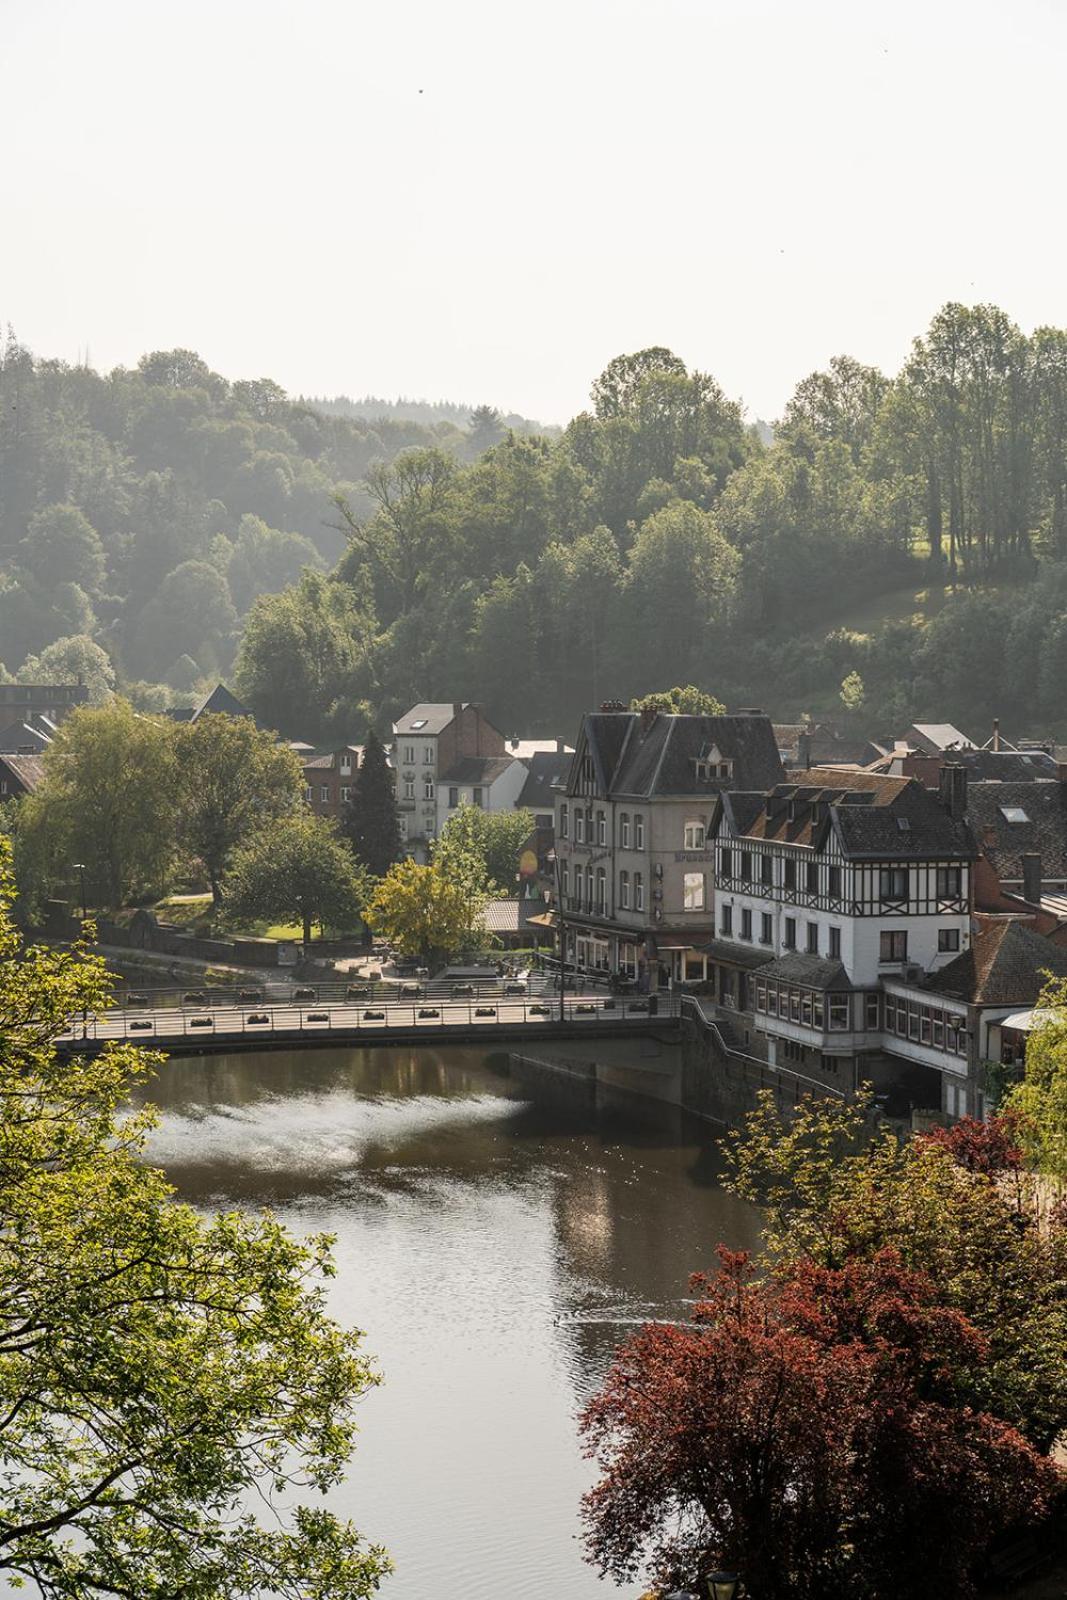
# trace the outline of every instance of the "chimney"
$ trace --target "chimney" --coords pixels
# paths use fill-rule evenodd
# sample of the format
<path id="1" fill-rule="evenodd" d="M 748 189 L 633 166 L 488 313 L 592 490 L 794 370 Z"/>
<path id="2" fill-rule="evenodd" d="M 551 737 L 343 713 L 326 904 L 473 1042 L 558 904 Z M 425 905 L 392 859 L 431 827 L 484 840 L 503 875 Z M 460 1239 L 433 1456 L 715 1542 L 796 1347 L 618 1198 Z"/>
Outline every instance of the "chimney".
<path id="1" fill-rule="evenodd" d="M 643 706 L 640 712 L 640 726 L 642 738 L 648 735 L 658 716 L 658 712 L 654 707 Z"/>
<path id="2" fill-rule="evenodd" d="M 762 708 L 749 708 L 739 708 L 735 715 L 741 717 L 750 717 L 761 716 L 764 714 Z"/>
<path id="3" fill-rule="evenodd" d="M 809 770 L 811 762 L 811 732 L 805 728 L 797 737 L 797 755 L 798 767 L 803 770 Z"/>
<path id="4" fill-rule="evenodd" d="M 565 754 L 565 740 L 561 737 L 557 737 L 556 742 L 556 753 L 560 755 Z"/>
<path id="5" fill-rule="evenodd" d="M 1000 752 L 1000 730 L 999 717 L 994 717 L 993 722 L 992 750 L 996 752 Z"/>
<path id="6" fill-rule="evenodd" d="M 964 820 L 967 808 L 967 794 L 968 772 L 966 767 L 957 763 L 946 763 L 941 769 L 939 776 L 939 794 L 940 802 L 954 820 Z"/>
<path id="7" fill-rule="evenodd" d="M 463 708 L 463 704 L 455 701 L 452 705 L 453 718 L 458 719 L 461 715 Z"/>
<path id="8" fill-rule="evenodd" d="M 1036 905 L 1040 904 L 1042 883 L 1042 859 L 1039 853 L 1027 852 L 1022 855 L 1023 889 L 1023 897 L 1029 904 Z"/>

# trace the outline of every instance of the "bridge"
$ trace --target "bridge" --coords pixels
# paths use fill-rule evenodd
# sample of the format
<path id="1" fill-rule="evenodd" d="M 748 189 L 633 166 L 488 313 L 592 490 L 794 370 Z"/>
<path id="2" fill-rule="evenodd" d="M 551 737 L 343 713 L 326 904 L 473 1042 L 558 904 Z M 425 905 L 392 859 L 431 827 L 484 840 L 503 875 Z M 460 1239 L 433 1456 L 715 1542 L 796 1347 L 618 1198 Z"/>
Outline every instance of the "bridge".
<path id="1" fill-rule="evenodd" d="M 481 1042 L 492 1038 L 567 1037 L 648 1031 L 680 1017 L 676 996 L 616 995 L 594 990 L 565 991 L 562 1006 L 558 989 L 514 981 L 462 983 L 440 981 L 404 983 L 303 984 L 281 983 L 237 989 L 125 991 L 107 1012 L 75 1018 L 55 1043 L 62 1053 L 93 1053 L 112 1041 L 126 1041 L 180 1055 L 291 1047 L 297 1044 L 368 1044 L 376 1042 Z"/>

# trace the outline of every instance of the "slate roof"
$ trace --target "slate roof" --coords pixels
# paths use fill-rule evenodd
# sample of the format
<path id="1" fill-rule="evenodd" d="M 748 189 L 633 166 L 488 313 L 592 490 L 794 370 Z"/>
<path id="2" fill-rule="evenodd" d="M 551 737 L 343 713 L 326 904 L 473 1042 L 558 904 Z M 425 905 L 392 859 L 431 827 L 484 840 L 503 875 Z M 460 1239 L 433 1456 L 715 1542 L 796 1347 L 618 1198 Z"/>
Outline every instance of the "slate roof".
<path id="1" fill-rule="evenodd" d="M 518 807 L 541 813 L 554 811 L 555 789 L 565 787 L 570 770 L 572 753 L 561 753 L 554 751 L 534 754 L 527 762 L 528 776 L 517 802 Z"/>
<path id="2" fill-rule="evenodd" d="M 979 852 L 965 822 L 951 817 L 936 795 L 913 779 L 876 775 L 868 772 L 813 769 L 790 775 L 791 782 L 780 783 L 766 792 L 725 795 L 722 806 L 734 835 L 819 848 L 829 828 L 834 830 L 843 854 L 850 859 L 973 859 Z"/>
<path id="3" fill-rule="evenodd" d="M 1031 852 L 1041 856 L 1041 875 L 1044 880 L 1067 880 L 1067 784 L 1057 781 L 1022 780 L 1017 782 L 982 782 L 969 784 L 967 798 L 968 818 L 980 847 L 1001 880 L 1021 879 L 1023 875 L 1022 856 Z M 1027 821 L 1010 821 L 1004 812 L 1015 810 L 1025 813 Z"/>
<path id="4" fill-rule="evenodd" d="M 468 756 L 460 757 L 447 772 L 442 773 L 438 781 L 442 784 L 461 785 L 465 784 L 489 786 L 493 783 L 513 765 L 515 758 L 506 756 Z"/>
<path id="5" fill-rule="evenodd" d="M 451 722 L 455 714 L 456 705 L 452 702 L 444 703 L 418 703 L 393 724 L 394 733 L 398 735 L 412 734 L 429 735 L 439 735 Z M 464 708 L 467 702 L 460 703 Z"/>
<path id="6" fill-rule="evenodd" d="M 800 952 L 792 952 L 765 966 L 761 973 L 766 979 L 824 991 L 834 989 L 852 989 L 842 962 Z"/>
<path id="7" fill-rule="evenodd" d="M 992 781 L 1028 783 L 1041 780 L 1056 780 L 1059 775 L 1058 763 L 1052 755 L 1041 749 L 1028 750 L 984 750 L 953 752 L 953 761 L 968 768 L 970 783 Z"/>
<path id="8" fill-rule="evenodd" d="M 5 755 L 0 757 L 0 770 L 5 769 L 12 775 L 24 793 L 34 793 L 44 776 L 45 764 L 41 755 Z"/>
<path id="9" fill-rule="evenodd" d="M 1056 976 L 1067 976 L 1067 951 L 1056 945 L 1019 919 L 980 916 L 976 917 L 970 948 L 924 979 L 923 987 L 947 997 L 981 1005 L 1029 1004 L 1037 999 L 1046 981 L 1044 974 L 1049 971 Z"/>
<path id="10" fill-rule="evenodd" d="M 317 769 L 332 770 L 337 767 L 338 755 L 346 751 L 357 757 L 357 761 L 353 764 L 356 768 L 362 760 L 363 747 L 347 745 L 339 748 L 333 748 L 323 753 L 314 756 L 301 758 L 301 764 L 304 770 Z"/>
<path id="11" fill-rule="evenodd" d="M 705 953 L 715 962 L 733 965 L 746 970 L 752 970 L 766 966 L 774 959 L 772 954 L 768 951 L 746 945 L 737 945 L 725 940 L 713 939 L 695 947 Z"/>
<path id="12" fill-rule="evenodd" d="M 179 722 L 195 722 L 202 714 L 215 714 L 250 718 L 254 715 L 250 709 L 241 703 L 223 683 L 219 682 L 199 704 L 193 707 L 174 708 L 166 713 L 170 719 Z"/>
<path id="13" fill-rule="evenodd" d="M 938 754 L 950 750 L 973 749 L 973 742 L 952 724 L 926 723 L 915 723 L 907 731 L 905 741 L 913 745 L 923 753 Z"/>
<path id="14" fill-rule="evenodd" d="M 715 793 L 725 787 L 764 788 L 782 779 L 784 770 L 771 723 L 764 715 L 705 716 L 658 714 L 649 723 L 637 712 L 587 714 L 583 729 L 602 792 L 616 797 L 649 798 Z M 730 780 L 698 780 L 695 763 L 714 748 L 734 767 Z"/>
<path id="15" fill-rule="evenodd" d="M 0 753 L 38 753 L 46 749 L 52 742 L 52 735 L 45 731 L 28 723 L 16 722 L 0 730 Z"/>

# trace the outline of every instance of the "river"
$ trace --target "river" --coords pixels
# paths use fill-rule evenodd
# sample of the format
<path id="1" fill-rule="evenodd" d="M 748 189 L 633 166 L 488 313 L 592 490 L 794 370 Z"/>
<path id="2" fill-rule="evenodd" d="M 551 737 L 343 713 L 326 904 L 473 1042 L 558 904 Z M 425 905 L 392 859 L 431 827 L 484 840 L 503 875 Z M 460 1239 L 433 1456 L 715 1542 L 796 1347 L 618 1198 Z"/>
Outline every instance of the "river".
<path id="1" fill-rule="evenodd" d="M 347 1481 L 331 1500 L 369 1538 L 386 1544 L 397 1566 L 383 1600 L 610 1600 L 641 1591 L 605 1585 L 580 1558 L 578 1501 L 592 1474 L 576 1443 L 575 1416 L 622 1338 L 643 1319 L 678 1315 L 690 1271 L 711 1264 L 715 1244 L 750 1245 L 756 1238 L 753 1212 L 718 1187 L 714 1129 L 667 1108 L 633 1098 L 609 1106 L 586 1103 L 572 1091 L 530 1097 L 481 1049 L 314 1050 L 171 1060 L 149 1090 L 163 1117 L 149 1150 L 185 1198 L 201 1207 L 270 1205 L 297 1232 L 327 1230 L 336 1236 L 332 1307 L 338 1319 L 361 1328 L 386 1380 L 360 1404 L 360 1437 Z"/>

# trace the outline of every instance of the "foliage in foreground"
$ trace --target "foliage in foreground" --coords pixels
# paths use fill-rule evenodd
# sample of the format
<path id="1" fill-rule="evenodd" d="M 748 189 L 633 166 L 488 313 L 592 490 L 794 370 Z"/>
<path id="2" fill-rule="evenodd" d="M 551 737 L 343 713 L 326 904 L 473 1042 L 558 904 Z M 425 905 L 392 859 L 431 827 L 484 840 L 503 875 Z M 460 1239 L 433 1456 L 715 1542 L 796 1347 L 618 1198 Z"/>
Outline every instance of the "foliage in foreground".
<path id="1" fill-rule="evenodd" d="M 324 1281 L 333 1271 L 327 1237 L 297 1243 L 268 1215 L 199 1217 L 142 1158 L 151 1112 L 130 1113 L 127 1098 L 157 1060 L 129 1047 L 114 1047 L 93 1061 L 59 1061 L 51 1043 L 73 1016 L 101 1008 L 109 992 L 103 964 L 84 951 L 21 950 L 9 916 L 11 893 L 4 848 L 0 846 L 0 1562 L 0 1572 L 50 1600 L 119 1596 L 134 1600 L 228 1600 L 269 1595 L 291 1600 L 358 1600 L 373 1593 L 389 1562 L 319 1503 L 293 1504 L 302 1491 L 325 1491 L 340 1480 L 354 1439 L 354 1404 L 377 1380 L 354 1332 L 343 1332 L 326 1315 Z"/>
<path id="2" fill-rule="evenodd" d="M 727 1140 L 728 1187 L 765 1209 L 765 1247 L 756 1283 L 744 1258 L 723 1253 L 721 1274 L 693 1280 L 701 1299 L 686 1325 L 647 1327 L 624 1347 L 582 1425 L 603 1477 L 585 1501 L 588 1556 L 606 1573 L 629 1576 L 646 1561 L 665 1586 L 691 1585 L 715 1565 L 738 1566 L 754 1599 L 886 1600 L 899 1594 L 969 1595 L 972 1568 L 998 1530 L 1043 1517 L 1062 1480 L 1047 1454 L 1067 1423 L 1067 1229 L 1021 1161 L 1023 1130 L 1013 1116 L 907 1141 L 872 1127 L 867 1102 L 806 1101 L 787 1122 L 767 1094 L 745 1128 Z"/>

